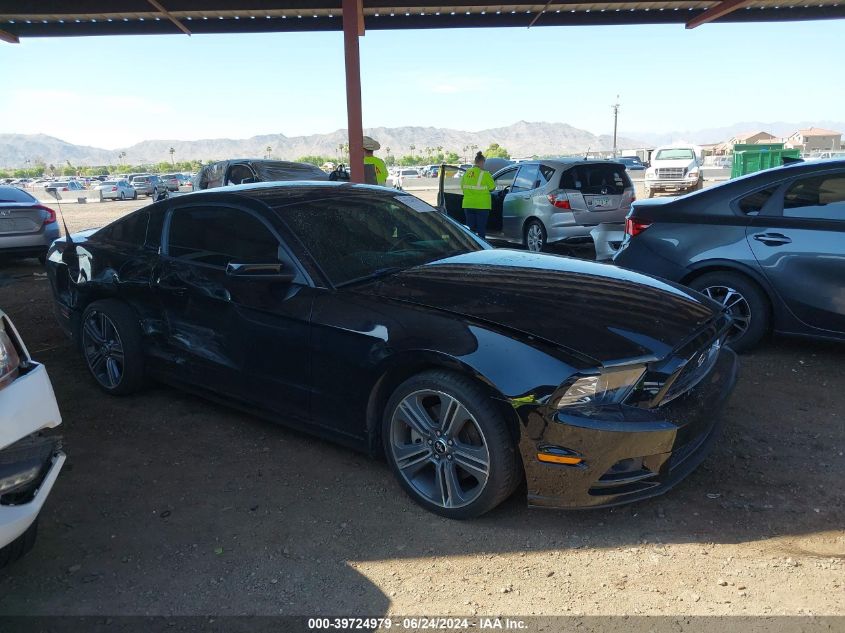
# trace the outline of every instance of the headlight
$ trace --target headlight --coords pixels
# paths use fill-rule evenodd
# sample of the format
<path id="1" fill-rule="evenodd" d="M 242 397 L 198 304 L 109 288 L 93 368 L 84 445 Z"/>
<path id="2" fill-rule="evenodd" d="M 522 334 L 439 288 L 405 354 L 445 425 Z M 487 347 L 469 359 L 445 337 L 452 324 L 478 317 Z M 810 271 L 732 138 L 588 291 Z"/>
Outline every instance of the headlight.
<path id="1" fill-rule="evenodd" d="M 0 330 L 0 390 L 14 380 L 17 376 L 20 365 L 20 359 L 17 350 L 5 330 Z"/>
<path id="2" fill-rule="evenodd" d="M 696 179 L 696 181 L 699 177 L 699 171 L 697 170 L 693 170 L 695 171 L 690 171 L 687 175 L 688 180 L 689 179 Z"/>
<path id="3" fill-rule="evenodd" d="M 657 177 L 656 172 L 654 171 L 650 171 L 650 170 L 646 172 L 646 178 L 649 179 L 656 179 Z"/>
<path id="4" fill-rule="evenodd" d="M 579 377 L 569 384 L 562 396 L 554 403 L 557 408 L 593 406 L 621 403 L 641 379 L 646 370 L 644 364 L 606 370 L 596 375 Z"/>

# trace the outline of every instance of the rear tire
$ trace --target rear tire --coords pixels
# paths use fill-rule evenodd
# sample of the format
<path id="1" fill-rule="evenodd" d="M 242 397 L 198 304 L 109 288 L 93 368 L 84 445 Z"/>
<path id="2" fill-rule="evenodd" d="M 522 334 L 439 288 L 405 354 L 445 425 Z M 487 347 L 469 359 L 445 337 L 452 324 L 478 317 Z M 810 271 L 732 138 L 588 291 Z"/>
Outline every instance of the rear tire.
<path id="1" fill-rule="evenodd" d="M 144 384 L 144 358 L 141 334 L 138 317 L 128 305 L 116 300 L 102 300 L 91 303 L 84 311 L 81 322 L 80 342 L 86 365 L 99 386 L 106 392 L 113 395 L 126 395 L 139 391 Z"/>
<path id="2" fill-rule="evenodd" d="M 769 331 L 771 317 L 769 301 L 764 292 L 756 283 L 743 274 L 726 271 L 718 271 L 705 274 L 693 280 L 689 286 L 726 307 L 735 321 L 725 343 L 738 352 L 747 351 L 755 347 Z"/>
<path id="3" fill-rule="evenodd" d="M 4 568 L 19 559 L 31 550 L 36 540 L 38 525 L 38 520 L 37 518 L 23 534 L 6 546 L 0 549 L 0 569 Z"/>
<path id="4" fill-rule="evenodd" d="M 535 219 L 531 219 L 525 224 L 523 239 L 523 244 L 526 249 L 532 252 L 542 252 L 547 244 L 547 233 L 542 221 Z"/>
<path id="5" fill-rule="evenodd" d="M 479 516 L 491 510 L 510 496 L 522 480 L 517 452 L 502 411 L 476 381 L 460 374 L 442 370 L 432 370 L 413 376 L 396 389 L 386 406 L 383 418 L 382 435 L 385 456 L 398 482 L 413 500 L 427 510 L 451 519 L 465 519 Z"/>

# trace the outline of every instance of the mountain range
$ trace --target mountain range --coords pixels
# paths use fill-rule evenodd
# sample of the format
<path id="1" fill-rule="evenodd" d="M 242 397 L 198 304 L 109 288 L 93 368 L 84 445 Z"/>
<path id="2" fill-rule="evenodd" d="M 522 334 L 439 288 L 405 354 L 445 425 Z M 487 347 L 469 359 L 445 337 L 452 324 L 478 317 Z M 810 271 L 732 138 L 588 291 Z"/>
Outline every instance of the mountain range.
<path id="1" fill-rule="evenodd" d="M 124 161 L 129 164 L 157 163 L 170 159 L 169 148 L 174 148 L 177 160 L 211 160 L 236 157 L 263 157 L 270 146 L 272 158 L 292 160 L 305 155 L 337 156 L 339 147 L 348 141 L 346 130 L 340 129 L 331 133 L 289 137 L 280 133 L 255 136 L 247 139 L 214 138 L 188 141 L 168 139 L 143 141 L 131 146 L 114 150 L 74 144 L 46 135 L 0 134 L 0 167 L 19 167 L 39 161 L 56 165 L 101 165 L 118 163 L 118 153 L 125 152 Z M 398 156 L 411 153 L 412 145 L 416 152 L 424 152 L 426 148 L 440 148 L 463 155 L 473 153 L 463 148 L 474 146 L 483 150 L 492 143 L 497 143 L 508 150 L 513 157 L 561 155 L 612 149 L 612 136 L 605 134 L 600 135 L 562 123 L 520 121 L 508 126 L 472 132 L 444 128 L 410 126 L 389 128 L 382 127 L 365 129 L 365 133 L 380 141 L 382 148 L 380 153 L 383 157 L 389 148 L 392 155 Z M 785 123 L 742 122 L 728 127 L 665 133 L 644 132 L 618 137 L 617 144 L 621 150 L 676 142 L 707 143 L 720 142 L 742 132 L 765 130 L 777 136 L 785 136 L 801 128 L 813 126 L 845 131 L 845 122 L 824 121 L 820 122 Z"/>

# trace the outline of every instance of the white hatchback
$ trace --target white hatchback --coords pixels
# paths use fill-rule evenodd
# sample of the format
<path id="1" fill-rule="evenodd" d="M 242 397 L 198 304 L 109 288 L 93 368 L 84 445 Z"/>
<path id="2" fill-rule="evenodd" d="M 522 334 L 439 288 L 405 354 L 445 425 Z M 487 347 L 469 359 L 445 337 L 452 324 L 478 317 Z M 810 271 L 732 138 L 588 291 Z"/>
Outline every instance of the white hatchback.
<path id="1" fill-rule="evenodd" d="M 17 331 L 8 316 L 0 309 L 0 567 L 7 565 L 26 553 L 34 544 L 38 515 L 57 478 L 66 458 L 57 436 L 42 434 L 44 430 L 56 427 L 62 422 L 50 379 L 44 366 L 32 360 Z"/>

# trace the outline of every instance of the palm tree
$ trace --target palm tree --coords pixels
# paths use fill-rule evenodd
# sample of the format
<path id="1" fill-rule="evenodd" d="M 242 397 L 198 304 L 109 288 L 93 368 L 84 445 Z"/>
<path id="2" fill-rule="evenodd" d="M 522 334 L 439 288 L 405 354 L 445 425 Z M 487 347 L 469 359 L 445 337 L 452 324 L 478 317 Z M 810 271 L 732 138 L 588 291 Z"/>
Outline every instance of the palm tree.
<path id="1" fill-rule="evenodd" d="M 171 158 L 171 161 L 172 165 L 175 165 L 174 158 L 175 151 L 174 147 L 171 146 L 168 150 Z"/>
<path id="2" fill-rule="evenodd" d="M 123 164 L 123 160 L 126 156 L 126 152 L 125 151 L 121 151 L 119 154 L 119 161 L 121 165 Z"/>
<path id="3" fill-rule="evenodd" d="M 272 151 L 272 147 L 268 145 L 265 149 L 266 151 L 266 157 L 268 160 L 271 156 Z"/>

